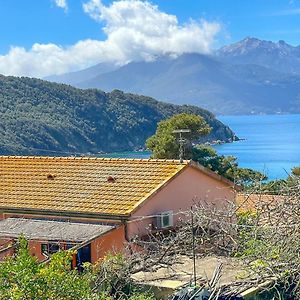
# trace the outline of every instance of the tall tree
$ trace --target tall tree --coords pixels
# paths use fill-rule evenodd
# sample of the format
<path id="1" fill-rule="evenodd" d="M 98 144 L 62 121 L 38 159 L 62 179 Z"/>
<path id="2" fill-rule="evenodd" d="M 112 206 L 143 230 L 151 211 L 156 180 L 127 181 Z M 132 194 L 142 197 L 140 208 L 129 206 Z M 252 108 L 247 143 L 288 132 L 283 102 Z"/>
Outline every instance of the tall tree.
<path id="1" fill-rule="evenodd" d="M 198 162 L 204 166 L 229 179 L 241 185 L 247 186 L 251 186 L 255 183 L 267 179 L 265 175 L 257 171 L 245 168 L 238 167 L 237 158 L 233 156 L 218 155 L 216 151 L 211 146 L 205 145 L 195 145 L 200 137 L 210 132 L 210 128 L 201 116 L 183 113 L 174 116 L 159 123 L 155 134 L 146 141 L 146 145 L 152 152 L 152 158 L 166 159 L 179 159 L 179 147 L 178 136 L 173 131 L 177 129 L 190 129 L 190 133 L 184 133 L 184 138 L 187 140 L 184 148 L 184 159 L 191 159 Z"/>
<path id="2" fill-rule="evenodd" d="M 165 158 L 174 159 L 178 159 L 179 155 L 179 144 L 176 138 L 178 138 L 174 132 L 174 130 L 183 129 L 188 129 L 191 131 L 189 133 L 185 133 L 184 137 L 187 141 L 184 153 L 184 159 L 192 159 L 192 153 L 191 148 L 189 144 L 197 141 L 200 137 L 209 133 L 211 129 L 207 124 L 203 118 L 197 115 L 183 113 L 174 116 L 168 119 L 162 121 L 158 123 L 158 126 L 155 134 L 149 138 L 146 142 L 146 146 L 152 151 L 152 157 L 161 159 Z"/>

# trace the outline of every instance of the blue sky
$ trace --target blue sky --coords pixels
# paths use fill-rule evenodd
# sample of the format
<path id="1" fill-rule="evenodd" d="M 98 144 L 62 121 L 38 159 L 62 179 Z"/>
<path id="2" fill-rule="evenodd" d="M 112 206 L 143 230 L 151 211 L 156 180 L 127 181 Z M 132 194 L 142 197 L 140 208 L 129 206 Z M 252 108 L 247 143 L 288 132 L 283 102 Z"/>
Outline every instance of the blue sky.
<path id="1" fill-rule="evenodd" d="M 110 61 L 121 63 L 136 59 L 151 59 L 152 55 L 162 54 L 164 44 L 167 52 L 173 51 L 180 53 L 186 51 L 191 51 L 207 53 L 220 46 L 240 40 L 247 36 L 253 36 L 263 39 L 277 41 L 281 39 L 293 45 L 300 45 L 300 0 L 154 0 L 147 2 L 147 6 L 141 4 L 143 0 L 118 0 L 119 5 L 114 5 L 112 0 L 0 0 L 0 73 L 15 75 L 25 75 L 42 77 L 53 73 L 57 74 L 83 68 L 101 61 Z M 158 26 L 157 30 L 161 30 L 158 36 L 150 27 Z M 131 11 L 135 11 L 134 22 L 131 22 Z M 133 37 L 135 41 L 131 43 Z M 141 18 L 136 17 L 140 14 Z M 108 30 L 103 31 L 104 27 Z"/>

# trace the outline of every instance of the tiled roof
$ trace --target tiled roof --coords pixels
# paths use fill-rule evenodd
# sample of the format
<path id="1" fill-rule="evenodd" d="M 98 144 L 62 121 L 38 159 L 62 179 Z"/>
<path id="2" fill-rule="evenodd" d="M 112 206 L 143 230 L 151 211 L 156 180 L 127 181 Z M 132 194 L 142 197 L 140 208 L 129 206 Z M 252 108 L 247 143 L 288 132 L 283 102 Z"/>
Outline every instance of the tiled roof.
<path id="1" fill-rule="evenodd" d="M 167 160 L 113 159 L 96 158 L 36 157 L 0 156 L 0 209 L 9 209 L 32 210 L 89 214 L 116 215 L 120 216 L 130 214 L 135 207 L 186 166 L 188 162 L 180 163 L 179 161 Z"/>
<path id="2" fill-rule="evenodd" d="M 7 219 L 0 221 L 0 234 L 1 238 L 7 237 L 8 238 L 18 238 L 22 234 L 28 239 L 32 240 L 32 239 L 52 241 L 63 241 L 82 242 L 92 238 L 95 236 L 100 235 L 114 228 L 113 226 L 94 224 L 79 223 L 71 222 L 53 221 L 32 219 L 12 218 L 7 218 Z"/>
<path id="3" fill-rule="evenodd" d="M 262 194 L 256 194 L 238 193 L 236 196 L 236 203 L 240 212 L 247 211 L 255 211 L 261 209 L 266 205 L 271 206 L 275 206 L 279 203 L 283 201 L 284 201 L 285 197 L 280 195 Z"/>

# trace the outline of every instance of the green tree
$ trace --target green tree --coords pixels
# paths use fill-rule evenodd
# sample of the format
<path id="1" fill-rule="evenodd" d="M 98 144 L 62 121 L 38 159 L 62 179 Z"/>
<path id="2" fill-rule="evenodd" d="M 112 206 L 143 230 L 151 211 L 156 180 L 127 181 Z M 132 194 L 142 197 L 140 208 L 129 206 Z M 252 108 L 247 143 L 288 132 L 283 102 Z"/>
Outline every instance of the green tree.
<path id="1" fill-rule="evenodd" d="M 184 138 L 191 143 L 198 140 L 200 136 L 205 135 L 209 133 L 211 129 L 207 124 L 203 118 L 197 115 L 183 113 L 174 116 L 168 119 L 162 121 L 158 123 L 157 129 L 155 134 L 149 138 L 146 142 L 146 146 L 152 151 L 152 157 L 161 159 L 165 158 L 174 159 L 178 159 L 179 153 L 179 144 L 176 135 L 173 131 L 177 129 L 190 129 L 192 132 L 184 134 Z M 192 153 L 191 148 L 187 144 L 185 148 L 184 159 L 192 159 Z"/>
<path id="2" fill-rule="evenodd" d="M 290 188 L 292 189 L 296 186 L 299 185 L 300 175 L 300 167 L 299 166 L 292 168 L 291 173 L 287 178 L 288 179 L 283 179 L 273 180 L 265 183 L 260 187 L 263 192 L 270 194 L 282 194 L 284 190 L 285 191 Z"/>
<path id="3" fill-rule="evenodd" d="M 131 274 L 126 259 L 121 255 L 110 255 L 96 266 L 85 265 L 85 271 L 81 274 L 75 269 L 71 270 L 71 262 L 73 254 L 71 251 L 61 251 L 52 255 L 49 263 L 41 263 L 35 258 L 31 256 L 28 247 L 28 242 L 24 237 L 20 237 L 18 244 L 16 256 L 6 258 L 0 265 L 0 300 L 87 300 L 91 299 L 96 300 L 128 300 L 132 299 L 137 300 L 154 300 L 153 296 L 149 293 L 142 293 L 139 289 L 135 288 L 130 276 Z"/>
<path id="4" fill-rule="evenodd" d="M 258 171 L 252 169 L 246 168 L 241 168 L 237 166 L 235 169 L 229 171 L 226 175 L 229 179 L 233 180 L 238 184 L 245 186 L 245 187 L 252 188 L 254 184 L 260 183 L 268 178 L 266 175 Z"/>
<path id="5" fill-rule="evenodd" d="M 0 265 L 0 299 L 11 300 L 22 300 L 20 299 L 37 300 L 82 299 L 95 299 L 91 287 L 92 277 L 90 273 L 80 274 L 75 270 L 71 270 L 71 263 L 72 253 L 67 251 L 54 254 L 48 264 L 40 264 L 37 259 L 31 256 L 28 249 L 28 243 L 24 237 L 20 237 L 16 255 L 5 260 Z"/>
<path id="6" fill-rule="evenodd" d="M 152 136 L 147 140 L 146 145 L 152 152 L 152 157 L 161 159 L 165 158 L 172 159 L 178 159 L 179 155 L 179 144 L 176 135 L 173 131 L 177 129 L 190 129 L 191 133 L 185 133 L 184 137 L 188 142 L 185 146 L 184 158 L 193 160 L 223 176 L 241 185 L 248 186 L 248 187 L 254 184 L 255 182 L 267 179 L 265 175 L 260 172 L 250 169 L 238 167 L 237 158 L 233 156 L 218 155 L 216 151 L 210 145 L 200 145 L 192 146 L 200 137 L 209 133 L 210 129 L 202 117 L 184 113 L 182 114 L 176 115 L 159 123 L 155 135 Z"/>
<path id="7" fill-rule="evenodd" d="M 223 176 L 225 176 L 229 177 L 230 173 L 234 172 L 237 166 L 237 162 L 235 157 L 231 156 L 219 156 L 217 153 L 215 149 L 208 145 L 198 145 L 194 147 L 193 148 L 192 150 L 193 154 L 192 159 L 198 162 L 204 166 L 214 171 Z"/>
<path id="8" fill-rule="evenodd" d="M 284 190 L 287 188 L 288 182 L 287 180 L 281 179 L 279 180 L 272 180 L 265 183 L 260 187 L 258 188 L 262 189 L 260 190 L 267 194 L 281 194 L 283 190 Z"/>
<path id="9" fill-rule="evenodd" d="M 282 182 L 281 186 L 281 190 L 283 190 L 287 188 L 291 188 L 292 189 L 297 186 L 299 186 L 300 176 L 300 166 L 297 166 L 293 168 L 292 167 L 290 175 L 288 176 L 286 180 L 278 180 L 279 183 Z M 281 194 L 281 191 L 280 192 Z"/>
<path id="10" fill-rule="evenodd" d="M 237 158 L 233 156 L 218 155 L 216 151 L 210 146 L 206 145 L 198 145 L 192 149 L 193 155 L 193 160 L 198 162 L 204 166 L 229 179 L 241 185 L 246 186 L 250 186 L 257 182 L 267 179 L 265 175 L 260 172 L 251 169 L 238 167 Z"/>

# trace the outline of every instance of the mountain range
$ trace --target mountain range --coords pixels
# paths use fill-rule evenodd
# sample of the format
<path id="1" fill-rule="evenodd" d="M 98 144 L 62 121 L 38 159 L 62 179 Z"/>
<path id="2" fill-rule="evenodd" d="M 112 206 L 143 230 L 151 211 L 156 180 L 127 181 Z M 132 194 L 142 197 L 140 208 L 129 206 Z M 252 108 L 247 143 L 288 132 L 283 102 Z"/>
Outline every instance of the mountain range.
<path id="1" fill-rule="evenodd" d="M 145 147 L 145 140 L 155 132 L 158 122 L 173 115 L 186 112 L 202 116 L 212 129 L 211 133 L 200 142 L 220 140 L 228 143 L 236 138 L 230 128 L 219 121 L 209 111 L 193 106 L 181 106 L 160 102 L 148 97 L 124 93 L 118 90 L 107 93 L 94 89 L 83 90 L 67 85 L 49 82 L 33 78 L 6 76 L 0 76 L 0 155 L 58 155 L 58 156 L 104 152 L 126 151 Z"/>
<path id="2" fill-rule="evenodd" d="M 269 41 L 260 40 L 256 38 L 250 38 L 248 37 L 241 41 L 231 45 L 225 46 L 218 50 L 216 55 L 224 61 L 235 64 L 254 64 L 266 67 L 283 73 L 300 75 L 300 46 L 292 46 L 281 40 L 276 43 Z"/>
<path id="3" fill-rule="evenodd" d="M 49 80 L 73 85 L 80 88 L 97 88 L 108 92 L 115 89 L 119 89 L 128 92 L 142 94 L 176 104 L 188 104 L 200 106 L 211 111 L 216 114 L 249 114 L 300 113 L 300 46 L 293 47 L 282 41 L 276 43 L 252 38 L 246 38 L 241 41 L 221 48 L 210 55 L 204 55 L 192 53 L 183 54 L 179 56 L 169 55 L 162 56 L 153 61 L 145 62 L 131 62 L 121 67 L 107 64 L 99 64 L 90 68 L 76 72 L 55 76 L 51 76 L 47 78 Z"/>

